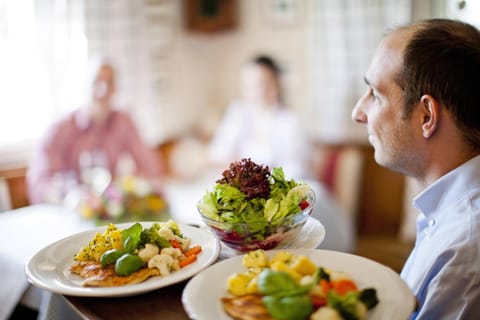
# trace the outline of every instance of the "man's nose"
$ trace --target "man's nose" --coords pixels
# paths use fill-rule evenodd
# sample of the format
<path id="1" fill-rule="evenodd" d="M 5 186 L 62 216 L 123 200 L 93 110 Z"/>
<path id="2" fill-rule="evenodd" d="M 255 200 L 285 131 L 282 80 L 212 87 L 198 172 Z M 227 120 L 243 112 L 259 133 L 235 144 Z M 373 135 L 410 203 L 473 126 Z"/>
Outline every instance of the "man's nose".
<path id="1" fill-rule="evenodd" d="M 367 116 L 364 110 L 365 100 L 365 96 L 364 94 L 357 102 L 354 107 L 352 111 L 351 117 L 354 122 L 366 124 L 367 122 Z"/>

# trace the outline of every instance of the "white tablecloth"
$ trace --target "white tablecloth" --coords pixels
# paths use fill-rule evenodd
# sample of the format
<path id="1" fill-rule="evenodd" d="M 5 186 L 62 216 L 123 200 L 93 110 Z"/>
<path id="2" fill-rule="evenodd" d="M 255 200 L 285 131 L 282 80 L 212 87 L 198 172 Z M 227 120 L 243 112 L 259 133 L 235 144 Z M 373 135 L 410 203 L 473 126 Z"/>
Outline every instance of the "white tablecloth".
<path id="1" fill-rule="evenodd" d="M 38 251 L 47 245 L 60 239 L 92 227 L 92 224 L 80 219 L 76 213 L 62 207 L 47 205 L 36 205 L 14 210 L 0 213 L 0 275 L 2 275 L 2 282 L 0 286 L 0 319 L 7 319 L 17 304 L 21 299 L 29 284 L 25 275 L 25 266 L 29 259 Z"/>

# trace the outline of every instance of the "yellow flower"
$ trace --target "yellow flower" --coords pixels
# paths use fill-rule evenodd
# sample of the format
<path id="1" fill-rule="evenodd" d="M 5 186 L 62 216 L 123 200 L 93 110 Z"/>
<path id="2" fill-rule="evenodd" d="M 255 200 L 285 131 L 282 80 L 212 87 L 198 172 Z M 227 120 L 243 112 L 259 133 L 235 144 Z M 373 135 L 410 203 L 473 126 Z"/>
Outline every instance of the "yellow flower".
<path id="1" fill-rule="evenodd" d="M 80 211 L 82 215 L 85 219 L 90 219 L 94 217 L 95 215 L 95 211 L 90 207 L 87 204 L 83 203 L 80 208 Z"/>
<path id="2" fill-rule="evenodd" d="M 134 176 L 124 176 L 121 180 L 121 189 L 127 192 L 128 193 L 132 193 L 135 191 L 136 187 L 136 180 Z"/>
<path id="3" fill-rule="evenodd" d="M 166 207 L 166 203 L 164 199 L 162 197 L 154 195 L 151 195 L 147 197 L 147 199 L 148 207 L 155 211 L 160 211 L 165 209 Z"/>

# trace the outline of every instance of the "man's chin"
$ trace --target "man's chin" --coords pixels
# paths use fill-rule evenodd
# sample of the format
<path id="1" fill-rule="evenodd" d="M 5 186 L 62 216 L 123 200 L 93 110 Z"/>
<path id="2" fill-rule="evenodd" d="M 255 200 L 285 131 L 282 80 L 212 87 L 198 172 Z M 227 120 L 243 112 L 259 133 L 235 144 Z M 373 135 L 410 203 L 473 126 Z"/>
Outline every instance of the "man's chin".
<path id="1" fill-rule="evenodd" d="M 391 164 L 377 148 L 376 150 L 374 146 L 374 159 L 377 164 L 383 167 L 390 168 L 391 166 Z"/>

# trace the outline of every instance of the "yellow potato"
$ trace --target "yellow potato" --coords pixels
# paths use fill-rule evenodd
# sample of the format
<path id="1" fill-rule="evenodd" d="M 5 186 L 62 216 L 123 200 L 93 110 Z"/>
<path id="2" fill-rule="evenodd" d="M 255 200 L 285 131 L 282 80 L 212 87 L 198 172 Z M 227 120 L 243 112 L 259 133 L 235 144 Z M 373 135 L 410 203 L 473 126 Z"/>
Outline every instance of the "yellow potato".
<path id="1" fill-rule="evenodd" d="M 259 250 L 252 251 L 246 254 L 243 259 L 243 265 L 248 268 L 253 267 L 258 267 L 262 268 L 267 267 L 269 263 L 268 258 L 264 250 L 259 249 Z"/>
<path id="2" fill-rule="evenodd" d="M 103 235 L 98 232 L 95 234 L 86 246 L 82 247 L 74 257 L 75 260 L 81 261 L 90 260 L 94 260 L 99 261 L 102 254 L 106 251 L 112 249 L 121 249 L 123 245 L 122 246 L 122 241 L 121 230 L 118 230 L 113 224 L 109 224 L 106 230 Z"/>
<path id="3" fill-rule="evenodd" d="M 278 261 L 271 264 L 270 269 L 274 271 L 281 271 L 287 273 L 293 277 L 298 283 L 302 277 L 303 276 L 296 271 L 289 267 L 286 263 L 281 261 Z"/>
<path id="4" fill-rule="evenodd" d="M 249 282 L 253 279 L 247 275 L 243 273 L 235 273 L 228 278 L 227 282 L 228 286 L 228 290 L 231 294 L 236 296 L 240 296 L 248 294 L 247 286 L 249 285 Z"/>
<path id="5" fill-rule="evenodd" d="M 302 275 L 312 275 L 318 268 L 308 257 L 301 255 L 296 258 L 291 265 L 291 268 L 295 271 Z"/>
<path id="6" fill-rule="evenodd" d="M 276 253 L 274 257 L 271 259 L 270 264 L 272 264 L 279 261 L 288 264 L 286 265 L 290 264 L 290 263 L 294 257 L 294 256 L 291 252 L 285 251 L 281 251 L 277 253 Z"/>
<path id="7" fill-rule="evenodd" d="M 248 283 L 246 289 L 247 294 L 257 294 L 259 293 L 258 282 L 258 277 L 253 277 Z"/>

